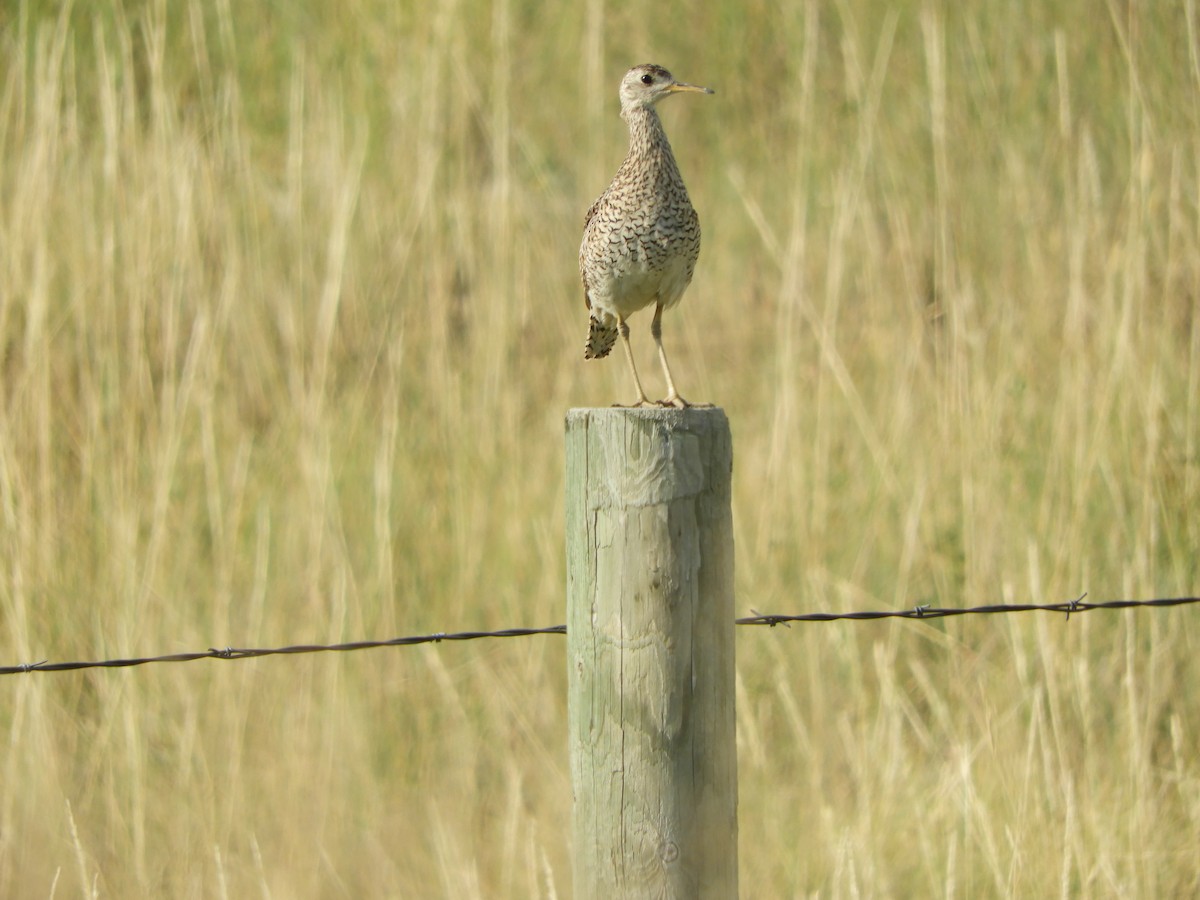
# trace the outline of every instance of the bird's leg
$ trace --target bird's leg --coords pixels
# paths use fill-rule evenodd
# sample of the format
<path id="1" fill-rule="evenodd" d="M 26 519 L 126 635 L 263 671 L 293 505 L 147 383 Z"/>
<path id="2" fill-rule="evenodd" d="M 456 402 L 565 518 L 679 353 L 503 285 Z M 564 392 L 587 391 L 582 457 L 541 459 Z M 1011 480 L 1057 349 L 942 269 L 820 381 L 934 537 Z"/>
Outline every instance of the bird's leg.
<path id="1" fill-rule="evenodd" d="M 629 340 L 629 327 L 624 318 L 618 315 L 618 329 L 629 366 L 633 376 L 638 395 L 638 400 L 629 406 L 637 407 L 653 405 L 646 395 L 637 372 Z"/>
<path id="2" fill-rule="evenodd" d="M 668 364 L 661 337 L 661 320 L 664 306 L 658 302 L 651 326 L 651 333 L 656 345 L 661 366 L 663 370 L 668 390 L 667 396 L 658 405 L 665 407 L 673 407 L 683 409 L 693 405 L 680 396 L 675 386 Z"/>

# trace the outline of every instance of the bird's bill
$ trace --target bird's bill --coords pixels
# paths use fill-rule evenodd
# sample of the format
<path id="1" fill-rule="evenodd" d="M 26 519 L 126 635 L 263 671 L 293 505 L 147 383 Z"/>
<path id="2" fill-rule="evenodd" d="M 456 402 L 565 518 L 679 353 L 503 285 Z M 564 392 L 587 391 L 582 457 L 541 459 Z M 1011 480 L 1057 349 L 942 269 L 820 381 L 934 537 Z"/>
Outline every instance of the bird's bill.
<path id="1" fill-rule="evenodd" d="M 716 92 L 709 88 L 687 83 L 674 82 L 668 86 L 668 92 L 672 93 L 683 92 L 694 92 L 708 94 L 713 94 Z"/>

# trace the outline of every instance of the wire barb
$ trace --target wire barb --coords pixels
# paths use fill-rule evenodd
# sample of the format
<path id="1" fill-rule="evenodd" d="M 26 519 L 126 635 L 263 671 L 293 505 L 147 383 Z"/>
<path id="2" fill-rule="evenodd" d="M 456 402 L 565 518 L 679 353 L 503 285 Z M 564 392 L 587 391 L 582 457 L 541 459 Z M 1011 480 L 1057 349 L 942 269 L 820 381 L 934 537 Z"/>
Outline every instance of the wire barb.
<path id="1" fill-rule="evenodd" d="M 757 610 L 752 608 L 751 611 L 755 616 L 764 619 L 763 624 L 768 624 L 771 628 L 781 624 L 786 628 L 791 628 L 787 621 L 780 621 L 778 616 L 774 616 L 762 614 Z"/>

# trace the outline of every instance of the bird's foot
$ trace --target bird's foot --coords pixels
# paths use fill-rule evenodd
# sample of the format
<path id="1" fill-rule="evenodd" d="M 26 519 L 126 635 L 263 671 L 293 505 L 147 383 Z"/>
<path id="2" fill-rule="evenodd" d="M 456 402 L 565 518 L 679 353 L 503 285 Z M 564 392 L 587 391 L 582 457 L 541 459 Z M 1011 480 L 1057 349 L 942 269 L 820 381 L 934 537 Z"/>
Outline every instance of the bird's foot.
<path id="1" fill-rule="evenodd" d="M 687 409 L 688 408 L 711 408 L 713 404 L 707 403 L 692 403 L 686 400 L 678 394 L 673 394 L 659 401 L 655 405 L 665 408 Z"/>
<path id="2" fill-rule="evenodd" d="M 638 400 L 630 404 L 614 403 L 612 408 L 621 408 L 630 409 L 637 408 L 656 407 L 661 405 L 643 396 Z"/>

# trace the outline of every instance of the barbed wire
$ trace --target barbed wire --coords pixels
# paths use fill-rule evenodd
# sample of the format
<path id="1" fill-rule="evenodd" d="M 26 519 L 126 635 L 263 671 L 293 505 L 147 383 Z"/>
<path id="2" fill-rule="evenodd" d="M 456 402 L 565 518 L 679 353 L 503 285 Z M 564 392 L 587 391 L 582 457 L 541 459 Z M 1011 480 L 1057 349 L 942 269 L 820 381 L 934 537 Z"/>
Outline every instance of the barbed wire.
<path id="1" fill-rule="evenodd" d="M 305 644 L 273 648 L 210 648 L 205 651 L 133 658 L 69 662 L 39 662 L 0 667 L 0 675 L 26 674 L 36 672 L 57 672 L 83 669 L 133 667 L 147 664 L 189 662 L 204 659 L 235 660 L 270 656 L 349 651 L 492 638 L 519 637 L 568 633 L 566 624 L 540 628 L 512 628 L 495 631 L 470 631 L 422 635 L 324 645 Z M 754 616 L 735 619 L 737 625 L 760 625 L 772 627 L 797 622 L 825 622 L 841 620 L 877 620 L 890 618 L 929 619 L 968 615 L 1012 613 L 1034 611 L 1062 613 L 1069 619 L 1071 614 L 1089 611 L 1179 606 L 1200 603 L 1200 597 L 1165 598 L 1144 600 L 1116 600 L 1092 603 L 1085 602 L 1085 594 L 1073 600 L 1049 604 L 1001 604 L 962 608 L 938 608 L 927 604 L 899 610 L 876 610 L 840 613 L 766 614 L 753 610 Z"/>
<path id="2" fill-rule="evenodd" d="M 377 648 L 490 638 L 519 637 L 541 634 L 566 634 L 566 624 L 543 628 L 513 628 L 496 631 L 473 631 L 400 637 L 383 640 L 360 641 L 326 645 L 296 645 L 277 648 L 210 648 L 206 651 L 172 654 L 150 657 L 55 663 L 47 661 L 13 666 L 0 667 L 0 675 L 21 674 L 32 672 L 54 672 L 83 669 L 133 667 L 152 663 L 187 662 L 203 659 L 237 660 L 269 656 L 329 652 L 345 652 Z"/>
<path id="3" fill-rule="evenodd" d="M 1144 600 L 1118 600 L 1099 602 L 1085 602 L 1085 594 L 1073 600 L 1049 604 L 1007 604 L 989 605 L 966 608 L 937 608 L 926 604 L 900 610 L 879 610 L 843 613 L 813 613 L 797 615 L 764 614 L 754 610 L 755 615 L 735 620 L 738 625 L 765 625 L 773 627 L 777 625 L 805 621 L 870 620 L 893 618 L 928 619 L 967 615 L 1043 611 L 1064 613 L 1069 620 L 1070 614 L 1102 609 L 1110 610 L 1143 607 L 1169 607 L 1200 603 L 1200 597 L 1167 598 Z"/>

